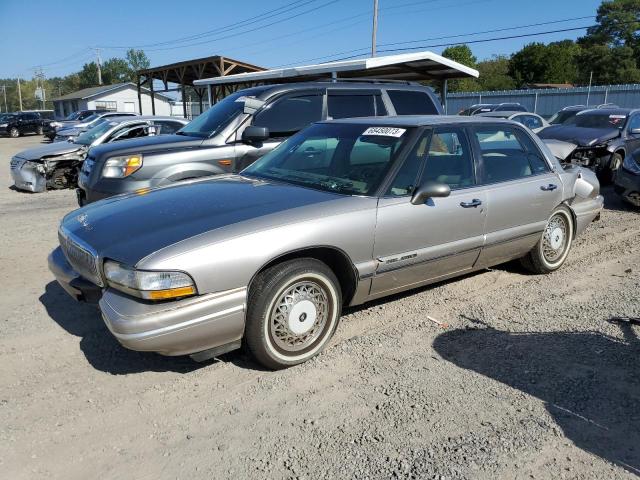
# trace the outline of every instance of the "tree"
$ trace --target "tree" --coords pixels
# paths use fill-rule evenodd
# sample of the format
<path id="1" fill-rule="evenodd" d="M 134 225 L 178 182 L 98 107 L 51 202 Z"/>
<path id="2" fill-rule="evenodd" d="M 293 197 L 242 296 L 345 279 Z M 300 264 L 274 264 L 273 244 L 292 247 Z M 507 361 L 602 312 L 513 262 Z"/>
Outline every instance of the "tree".
<path id="1" fill-rule="evenodd" d="M 128 63 L 123 59 L 113 57 L 106 61 L 105 62 L 102 68 L 102 78 L 103 84 L 111 84 L 127 82 L 130 80 L 131 74 L 131 70 Z"/>
<path id="2" fill-rule="evenodd" d="M 464 65 L 476 69 L 477 59 L 473 54 L 471 50 L 468 46 L 463 44 L 464 45 L 459 45 L 448 47 L 442 52 L 442 56 L 455 61 Z M 464 78 L 450 81 L 448 85 L 449 91 L 454 92 L 478 90 L 479 86 L 478 82 L 472 78 Z"/>
<path id="3" fill-rule="evenodd" d="M 580 47 L 570 40 L 555 42 L 546 45 L 538 42 L 528 44 L 512 56 L 509 67 L 509 74 L 515 80 L 517 87 L 532 83 L 574 83 L 578 76 L 577 58 L 581 51 Z"/>
<path id="4" fill-rule="evenodd" d="M 486 91 L 505 90 L 513 89 L 516 85 L 514 80 L 509 74 L 509 64 L 510 60 L 508 56 L 502 55 L 494 55 L 491 59 L 479 62 L 477 68 L 480 74 L 478 81 L 480 86 L 480 90 Z"/>
<path id="5" fill-rule="evenodd" d="M 129 49 L 126 53 L 126 59 L 130 68 L 130 75 L 129 77 L 131 81 L 135 81 L 136 77 L 136 72 L 140 70 L 146 69 L 150 67 L 150 62 L 144 51 L 142 50 Z"/>
<path id="6" fill-rule="evenodd" d="M 588 28 L 586 37 L 583 37 L 583 41 L 592 44 L 605 44 L 612 47 L 627 46 L 637 50 L 640 43 L 640 0 L 609 0 L 603 2 L 598 9 L 596 19 L 597 25 Z"/>
<path id="7" fill-rule="evenodd" d="M 627 46 L 610 47 L 606 45 L 590 45 L 592 46 L 582 48 L 580 54 L 577 59 L 581 83 L 585 84 L 589 82 L 591 74 L 593 72 L 593 82 L 597 84 L 609 84 L 632 83 L 640 82 L 640 69 L 638 69 L 633 49 Z"/>

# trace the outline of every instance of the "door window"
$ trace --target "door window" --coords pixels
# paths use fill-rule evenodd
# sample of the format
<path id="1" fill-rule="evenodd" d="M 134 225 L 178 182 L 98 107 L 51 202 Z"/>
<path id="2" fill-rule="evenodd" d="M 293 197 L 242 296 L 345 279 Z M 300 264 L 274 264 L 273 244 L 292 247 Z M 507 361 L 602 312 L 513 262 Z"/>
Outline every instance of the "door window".
<path id="1" fill-rule="evenodd" d="M 267 106 L 254 117 L 253 126 L 259 126 L 268 128 L 271 137 L 284 137 L 289 136 L 304 128 L 310 124 L 322 119 L 322 96 L 318 94 L 291 96 L 276 101 L 272 104 Z"/>
<path id="2" fill-rule="evenodd" d="M 426 132 L 418 142 L 399 171 L 386 194 L 396 196 L 410 195 L 417 184 L 416 179 L 423 164 L 424 166 L 421 182 L 430 181 L 448 184 L 452 190 L 469 187 L 475 184 L 474 164 L 467 138 L 462 130 L 445 128 L 436 130 L 433 134 Z"/>
<path id="3" fill-rule="evenodd" d="M 629 124 L 628 129 L 630 133 L 633 129 L 637 129 L 640 128 L 640 115 L 633 115 L 629 121 Z"/>
<path id="4" fill-rule="evenodd" d="M 429 95 L 423 92 L 403 90 L 386 90 L 393 104 L 398 115 L 419 115 L 424 114 L 429 115 L 438 114 L 438 111 L 431 98 Z"/>
<path id="5" fill-rule="evenodd" d="M 178 122 L 166 121 L 154 121 L 155 125 L 160 126 L 158 134 L 165 135 L 169 134 L 173 134 L 182 128 L 184 125 Z"/>
<path id="6" fill-rule="evenodd" d="M 513 129 L 501 127 L 488 127 L 476 129 L 476 136 L 480 146 L 484 169 L 484 183 L 492 183 L 513 180 L 527 177 L 548 171 L 548 167 L 541 154 L 532 141 L 523 133 L 518 134 Z"/>
<path id="7" fill-rule="evenodd" d="M 354 93 L 339 93 L 329 91 L 328 96 L 328 117 L 335 119 L 355 117 L 376 116 L 376 105 L 374 92 L 362 94 Z"/>

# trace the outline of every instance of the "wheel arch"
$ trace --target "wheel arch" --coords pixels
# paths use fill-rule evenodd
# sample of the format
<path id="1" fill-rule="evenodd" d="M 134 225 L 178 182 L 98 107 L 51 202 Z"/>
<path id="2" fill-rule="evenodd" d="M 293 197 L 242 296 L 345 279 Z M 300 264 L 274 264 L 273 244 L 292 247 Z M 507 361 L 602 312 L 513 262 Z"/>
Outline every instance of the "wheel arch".
<path id="1" fill-rule="evenodd" d="M 355 293 L 357 283 L 359 276 L 356 268 L 349 256 L 341 249 L 333 246 L 321 245 L 317 245 L 294 250 L 283 253 L 273 258 L 261 266 L 252 277 L 248 285 L 248 290 L 251 291 L 252 286 L 257 276 L 266 269 L 283 262 L 299 258 L 313 258 L 326 264 L 335 274 L 340 284 L 343 305 L 348 305 Z"/>
<path id="2" fill-rule="evenodd" d="M 563 206 L 567 208 L 570 213 L 570 214 L 572 221 L 572 240 L 576 240 L 575 239 L 577 235 L 577 226 L 578 228 L 577 220 L 577 216 L 574 210 L 571 205 L 566 201 L 564 201 L 555 208 L 554 211 L 558 208 Z"/>

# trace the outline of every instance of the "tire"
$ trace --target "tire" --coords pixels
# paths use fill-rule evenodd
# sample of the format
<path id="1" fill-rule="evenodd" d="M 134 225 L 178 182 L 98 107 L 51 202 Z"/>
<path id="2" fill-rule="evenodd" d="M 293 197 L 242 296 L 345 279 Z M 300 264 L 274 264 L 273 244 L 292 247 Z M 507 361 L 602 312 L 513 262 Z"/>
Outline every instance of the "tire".
<path id="1" fill-rule="evenodd" d="M 16 127 L 13 127 L 9 130 L 9 134 L 11 138 L 17 138 L 20 136 L 20 132 L 19 131 Z"/>
<path id="2" fill-rule="evenodd" d="M 541 274 L 550 273 L 560 268 L 565 261 L 571 248 L 574 234 L 574 226 L 572 214 L 567 207 L 561 206 L 554 210 L 549 219 L 540 239 L 529 253 L 521 259 L 522 266 L 534 273 Z"/>
<path id="3" fill-rule="evenodd" d="M 305 362 L 322 351 L 336 330 L 341 312 L 342 301 L 340 285 L 334 273 L 326 264 L 310 257 L 287 261 L 264 270 L 255 279 L 249 293 L 245 334 L 246 345 L 256 360 L 269 369 L 282 369 Z"/>
<path id="4" fill-rule="evenodd" d="M 38 128 L 37 126 L 36 133 L 38 135 L 43 135 L 43 128 L 44 127 L 40 126 Z"/>

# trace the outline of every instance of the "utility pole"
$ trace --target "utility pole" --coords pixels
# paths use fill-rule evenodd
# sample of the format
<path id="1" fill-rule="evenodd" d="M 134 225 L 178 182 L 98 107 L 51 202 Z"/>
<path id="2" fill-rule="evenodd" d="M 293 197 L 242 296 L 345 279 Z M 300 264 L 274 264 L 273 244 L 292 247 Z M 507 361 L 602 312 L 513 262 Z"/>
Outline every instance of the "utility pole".
<path id="1" fill-rule="evenodd" d="M 19 111 L 22 111 L 22 99 L 21 92 L 20 79 L 18 76 L 17 81 L 18 100 L 19 102 Z"/>
<path id="2" fill-rule="evenodd" d="M 593 71 L 590 72 L 590 77 L 588 89 L 587 100 L 587 106 L 589 106 L 591 89 L 592 85 L 593 73 Z"/>
<path id="3" fill-rule="evenodd" d="M 7 99 L 6 94 L 6 85 L 3 85 L 1 86 L 3 91 L 4 97 L 5 113 L 8 113 Z"/>
<path id="4" fill-rule="evenodd" d="M 95 52 L 96 52 L 97 62 L 98 83 L 100 85 L 102 85 L 101 63 L 100 53 L 100 49 L 96 48 L 94 48 Z"/>
<path id="5" fill-rule="evenodd" d="M 372 35 L 371 56 L 374 57 L 376 56 L 376 39 L 377 35 L 378 17 L 378 0 L 374 0 L 373 11 L 373 18 Z"/>

